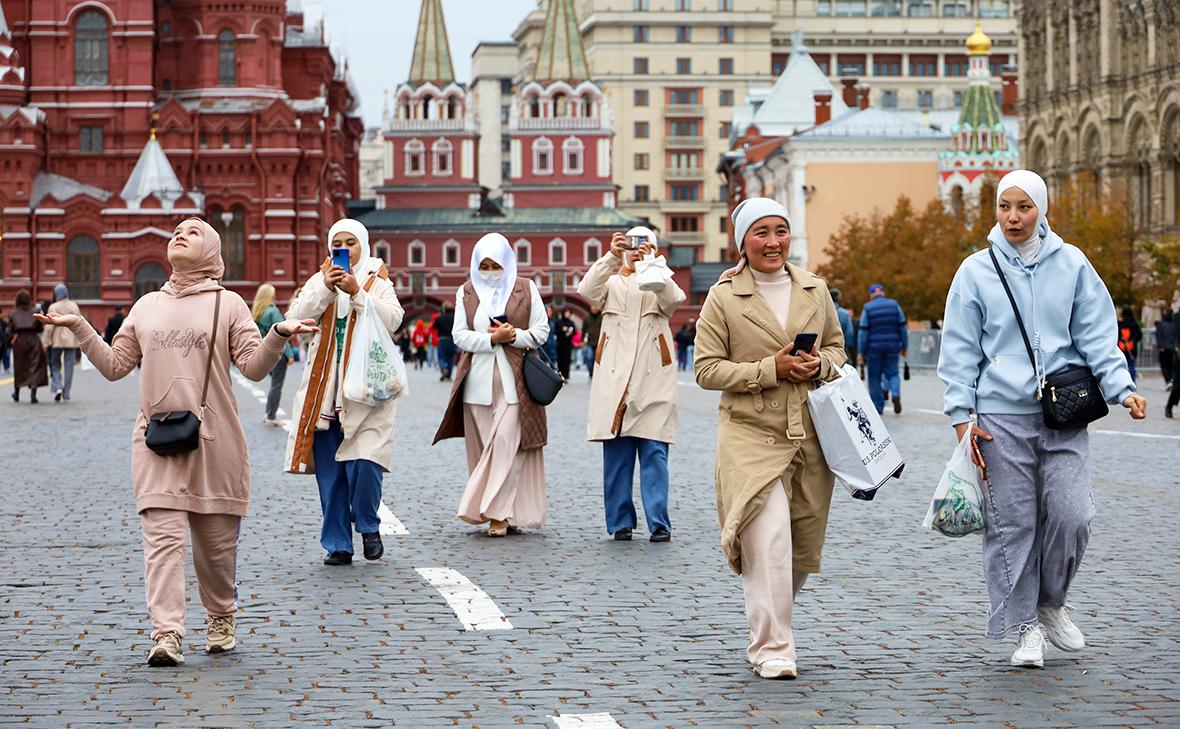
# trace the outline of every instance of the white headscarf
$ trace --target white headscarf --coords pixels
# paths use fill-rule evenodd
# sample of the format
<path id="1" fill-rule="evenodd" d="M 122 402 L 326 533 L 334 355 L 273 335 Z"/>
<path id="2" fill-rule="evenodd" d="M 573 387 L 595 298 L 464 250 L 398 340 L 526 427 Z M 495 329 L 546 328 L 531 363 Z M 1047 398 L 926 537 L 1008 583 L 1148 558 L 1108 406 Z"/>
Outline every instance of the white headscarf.
<path id="1" fill-rule="evenodd" d="M 1038 210 L 1038 222 L 1033 237 L 1039 237 L 1043 238 L 1049 234 L 1047 186 L 1045 182 L 1037 173 L 1024 169 L 1008 172 L 1000 181 L 997 187 L 996 200 L 998 206 L 1000 196 L 1007 190 L 1015 187 L 1026 193 L 1030 198 Z"/>
<path id="2" fill-rule="evenodd" d="M 347 232 L 353 234 L 361 245 L 361 254 L 359 262 L 352 272 L 355 276 L 371 256 L 368 231 L 364 225 L 355 219 L 344 218 L 338 221 L 331 226 L 328 236 L 328 249 L 330 257 L 332 248 L 337 247 L 332 242 L 337 234 L 341 232 Z M 350 295 L 338 291 L 336 303 L 336 318 L 344 318 L 349 313 Z"/>
<path id="3" fill-rule="evenodd" d="M 755 222 L 765 217 L 773 216 L 782 218 L 790 227 L 790 220 L 788 212 L 783 206 L 773 199 L 762 197 L 746 199 L 738 205 L 733 212 L 731 218 L 734 224 L 735 242 L 739 253 L 743 252 L 745 235 Z"/>
<path id="4" fill-rule="evenodd" d="M 516 253 L 506 238 L 498 233 L 489 233 L 482 237 L 474 247 L 470 265 L 470 279 L 482 305 L 489 317 L 503 316 L 509 296 L 515 284 L 517 273 Z M 480 263 L 486 259 L 491 259 L 502 267 L 502 272 L 487 272 L 479 270 Z"/>

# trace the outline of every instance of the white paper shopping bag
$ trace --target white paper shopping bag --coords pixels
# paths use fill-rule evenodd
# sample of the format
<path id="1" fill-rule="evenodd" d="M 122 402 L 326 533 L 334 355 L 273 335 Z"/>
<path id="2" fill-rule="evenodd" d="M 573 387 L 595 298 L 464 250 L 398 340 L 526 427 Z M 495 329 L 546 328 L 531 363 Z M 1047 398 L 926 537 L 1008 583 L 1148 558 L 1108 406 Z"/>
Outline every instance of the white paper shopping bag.
<path id="1" fill-rule="evenodd" d="M 872 500 L 878 488 L 892 477 L 900 477 L 905 464 L 892 438 L 886 429 L 854 367 L 845 365 L 840 368 L 841 378 L 826 383 L 809 393 L 808 405 L 816 431 L 829 468 L 855 499 Z"/>

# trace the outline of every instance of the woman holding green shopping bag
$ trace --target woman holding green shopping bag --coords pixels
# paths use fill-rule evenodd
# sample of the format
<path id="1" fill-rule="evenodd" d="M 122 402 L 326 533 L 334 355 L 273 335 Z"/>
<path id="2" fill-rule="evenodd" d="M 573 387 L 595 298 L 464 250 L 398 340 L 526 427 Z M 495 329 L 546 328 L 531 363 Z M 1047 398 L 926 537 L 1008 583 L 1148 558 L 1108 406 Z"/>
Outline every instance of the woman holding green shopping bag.
<path id="1" fill-rule="evenodd" d="M 270 385 L 266 402 L 264 424 L 274 427 L 279 425 L 276 417 L 288 365 L 294 363 L 296 350 L 288 338 L 283 354 L 270 373 Z M 285 318 L 274 302 L 275 296 L 275 287 L 266 282 L 259 287 L 254 298 L 252 309 L 252 316 L 259 329 L 261 335 L 265 336 L 275 324 L 282 322 Z"/>

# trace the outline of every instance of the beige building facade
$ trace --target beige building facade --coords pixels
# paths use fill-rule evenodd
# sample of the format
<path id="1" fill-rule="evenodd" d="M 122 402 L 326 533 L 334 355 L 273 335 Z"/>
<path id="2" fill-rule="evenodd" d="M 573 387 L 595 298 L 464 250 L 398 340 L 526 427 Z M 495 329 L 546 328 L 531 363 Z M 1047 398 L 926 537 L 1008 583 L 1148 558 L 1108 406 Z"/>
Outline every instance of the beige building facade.
<path id="1" fill-rule="evenodd" d="M 1022 83 L 1023 151 L 1025 164 L 1046 176 L 1054 186 L 1079 174 L 1098 180 L 1123 179 L 1130 183 L 1138 223 L 1149 231 L 1169 233 L 1180 231 L 1180 4 L 1166 0 L 1119 2 L 1112 0 L 1082 0 L 1071 3 L 1025 0 L 1021 8 L 1021 57 L 1025 59 Z"/>

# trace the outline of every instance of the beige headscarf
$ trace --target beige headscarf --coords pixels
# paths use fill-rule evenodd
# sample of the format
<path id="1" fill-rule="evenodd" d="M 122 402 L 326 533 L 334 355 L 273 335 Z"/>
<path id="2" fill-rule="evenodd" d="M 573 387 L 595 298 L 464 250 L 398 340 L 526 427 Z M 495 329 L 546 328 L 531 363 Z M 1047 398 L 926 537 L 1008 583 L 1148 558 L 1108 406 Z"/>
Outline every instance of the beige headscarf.
<path id="1" fill-rule="evenodd" d="M 226 269 L 221 254 L 222 247 L 220 236 L 212 226 L 203 220 L 192 218 L 200 224 L 203 230 L 203 250 L 199 259 L 194 263 L 182 269 L 175 267 L 162 290 L 174 296 L 179 297 L 214 289 L 221 288 L 220 283 Z"/>

